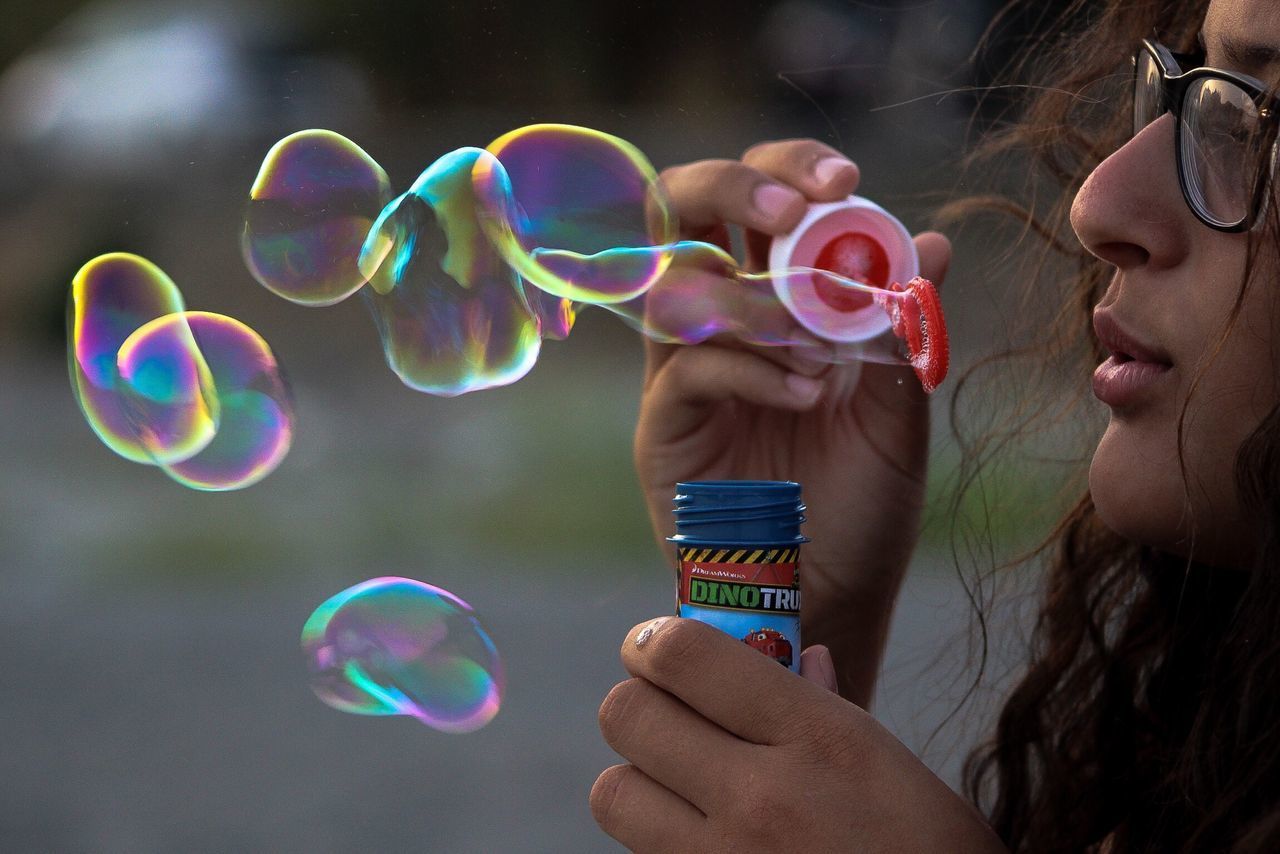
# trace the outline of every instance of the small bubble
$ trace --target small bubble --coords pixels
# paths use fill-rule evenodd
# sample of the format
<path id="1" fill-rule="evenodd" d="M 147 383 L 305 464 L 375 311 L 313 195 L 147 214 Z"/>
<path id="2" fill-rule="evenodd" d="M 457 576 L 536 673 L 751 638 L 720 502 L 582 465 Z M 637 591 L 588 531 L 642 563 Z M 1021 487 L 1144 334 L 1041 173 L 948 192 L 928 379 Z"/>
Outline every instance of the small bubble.
<path id="1" fill-rule="evenodd" d="M 311 688 L 324 703 L 338 710 L 367 715 L 407 715 L 446 733 L 472 732 L 486 725 L 498 713 L 505 682 L 503 668 L 496 648 L 465 601 L 440 588 L 407 578 L 381 577 L 360 583 L 331 597 L 314 611 L 303 627 L 301 641 L 311 674 Z"/>

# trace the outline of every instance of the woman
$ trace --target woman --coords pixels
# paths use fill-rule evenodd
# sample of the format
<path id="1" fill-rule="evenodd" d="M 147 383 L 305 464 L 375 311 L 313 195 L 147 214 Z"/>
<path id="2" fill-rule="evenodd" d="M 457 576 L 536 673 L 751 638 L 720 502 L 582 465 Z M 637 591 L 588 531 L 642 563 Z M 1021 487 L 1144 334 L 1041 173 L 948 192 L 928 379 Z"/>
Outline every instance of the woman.
<path id="1" fill-rule="evenodd" d="M 651 346 L 635 453 L 656 533 L 665 535 L 676 480 L 782 477 L 802 481 L 811 510 L 805 568 L 804 680 L 731 638 L 692 621 L 662 618 L 636 627 L 623 644 L 622 660 L 633 678 L 615 687 L 601 707 L 601 730 L 627 763 L 601 773 L 591 793 L 592 810 L 606 832 L 634 850 L 1187 851 L 1280 851 L 1280 418 L 1277 206 L 1271 181 L 1279 107 L 1267 87 L 1280 76 L 1280 16 L 1263 0 L 1202 2 L 1076 3 L 1037 54 L 1059 58 L 1022 124 L 992 144 L 1028 143 L 1063 189 L 1062 204 L 1035 227 L 1049 238 L 1066 218 L 1083 250 L 1073 291 L 1062 295 L 1061 346 L 1085 339 L 1094 358 L 1074 380 L 1109 407 L 1109 422 L 1088 466 L 1089 490 L 1044 544 L 1051 566 L 1029 668 L 1007 700 L 990 743 L 970 759 L 967 801 L 953 792 L 867 714 L 892 607 L 912 551 L 922 505 L 927 437 L 926 400 L 907 369 L 866 364 L 859 379 L 773 351 L 723 345 Z M 843 198 L 858 185 L 857 166 L 813 140 L 756 145 L 738 161 L 705 161 L 669 169 L 663 177 L 689 237 L 718 240 L 732 222 L 764 235 L 788 231 L 808 203 Z M 1110 103 L 1101 126 L 1075 119 L 1081 88 L 1118 70 L 1136 50 L 1133 112 Z M 940 282 L 951 252 L 943 235 L 916 237 L 923 275 Z"/>

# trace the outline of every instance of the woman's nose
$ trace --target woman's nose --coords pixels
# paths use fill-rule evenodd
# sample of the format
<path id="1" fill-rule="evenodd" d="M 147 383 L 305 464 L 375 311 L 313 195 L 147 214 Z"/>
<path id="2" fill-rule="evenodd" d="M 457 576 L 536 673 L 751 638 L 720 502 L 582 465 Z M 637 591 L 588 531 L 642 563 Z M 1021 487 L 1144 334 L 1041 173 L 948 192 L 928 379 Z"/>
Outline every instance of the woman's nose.
<path id="1" fill-rule="evenodd" d="M 1192 230 L 1200 225 L 1184 202 L 1178 180 L 1174 146 L 1174 117 L 1166 113 L 1142 130 L 1095 168 L 1076 195 L 1070 213 L 1071 224 L 1084 248 L 1092 254 L 1122 270 L 1145 267 L 1158 270 L 1176 266 L 1185 256 Z"/>

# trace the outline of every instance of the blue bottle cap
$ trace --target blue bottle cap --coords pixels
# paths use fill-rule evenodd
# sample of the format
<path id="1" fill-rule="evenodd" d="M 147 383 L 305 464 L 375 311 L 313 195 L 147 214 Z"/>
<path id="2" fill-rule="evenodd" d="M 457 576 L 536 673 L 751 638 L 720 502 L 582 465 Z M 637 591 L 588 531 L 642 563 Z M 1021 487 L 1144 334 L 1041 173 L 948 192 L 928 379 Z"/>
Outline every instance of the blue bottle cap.
<path id="1" fill-rule="evenodd" d="M 800 525 L 805 519 L 800 484 L 788 481 L 744 481 L 711 481 L 678 483 L 674 503 L 676 534 L 668 540 L 679 545 L 789 545 L 808 541 L 800 532 Z"/>

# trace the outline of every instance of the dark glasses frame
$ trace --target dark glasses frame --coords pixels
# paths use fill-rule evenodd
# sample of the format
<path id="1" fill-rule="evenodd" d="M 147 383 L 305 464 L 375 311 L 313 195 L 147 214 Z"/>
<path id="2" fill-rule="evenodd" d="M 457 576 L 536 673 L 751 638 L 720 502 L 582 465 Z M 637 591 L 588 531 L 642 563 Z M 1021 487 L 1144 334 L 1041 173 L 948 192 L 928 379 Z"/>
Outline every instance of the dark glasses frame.
<path id="1" fill-rule="evenodd" d="M 1265 210 L 1277 156 L 1276 130 L 1280 119 L 1280 98 L 1270 93 L 1266 84 L 1256 78 L 1224 69 L 1202 66 L 1183 72 L 1182 63 L 1192 65 L 1200 59 L 1198 54 L 1175 53 L 1153 39 L 1145 38 L 1132 58 L 1134 74 L 1133 91 L 1137 95 L 1139 60 L 1143 52 L 1151 56 L 1160 75 L 1160 106 L 1155 118 L 1171 111 L 1175 121 L 1175 146 L 1178 176 L 1184 200 L 1199 220 L 1212 229 L 1230 233 L 1247 231 L 1260 220 Z M 1186 94 L 1192 85 L 1204 79 L 1224 80 L 1240 88 L 1255 103 L 1264 139 L 1270 139 L 1269 165 L 1260 171 L 1246 215 L 1237 222 L 1219 221 L 1203 208 L 1192 191 L 1186 172 L 1181 125 Z M 1134 127 L 1134 135 L 1141 129 Z"/>

